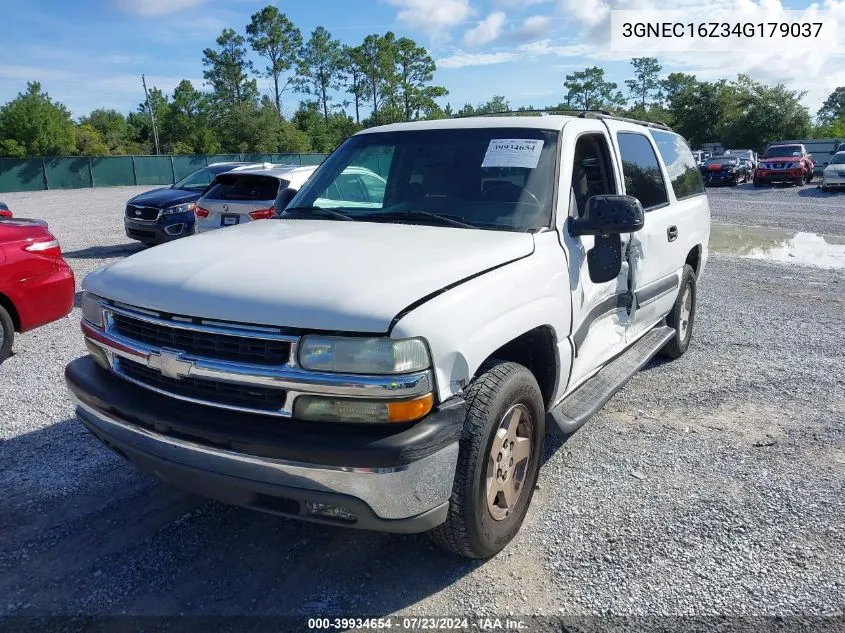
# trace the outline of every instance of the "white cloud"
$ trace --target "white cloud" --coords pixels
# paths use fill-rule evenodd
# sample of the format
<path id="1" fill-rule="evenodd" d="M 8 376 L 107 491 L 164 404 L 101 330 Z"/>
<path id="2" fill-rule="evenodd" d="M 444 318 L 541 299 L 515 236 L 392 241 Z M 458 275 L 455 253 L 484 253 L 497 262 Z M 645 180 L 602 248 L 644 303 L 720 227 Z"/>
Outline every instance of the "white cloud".
<path id="1" fill-rule="evenodd" d="M 473 15 L 474 11 L 470 4 L 469 0 L 386 0 L 390 4 L 400 9 L 396 18 L 411 28 L 418 29 L 433 37 L 442 37 L 444 33 Z"/>
<path id="2" fill-rule="evenodd" d="M 516 39 L 523 41 L 531 41 L 546 37 L 549 32 L 551 24 L 551 19 L 549 16 L 536 15 L 526 18 L 520 27 L 516 30 L 515 35 Z"/>
<path id="3" fill-rule="evenodd" d="M 470 46 L 476 46 L 486 44 L 497 39 L 501 33 L 506 19 L 505 13 L 500 11 L 492 13 L 475 27 L 467 31 L 464 35 L 464 42 Z"/>
<path id="4" fill-rule="evenodd" d="M 154 16 L 167 14 L 176 12 L 203 4 L 206 0 L 116 0 L 116 5 L 121 9 L 129 13 L 145 16 Z"/>
<path id="5" fill-rule="evenodd" d="M 516 53 L 512 52 L 482 53 L 465 53 L 460 51 L 448 57 L 439 59 L 436 63 L 439 68 L 444 68 L 455 69 L 476 66 L 482 66 L 498 64 L 513 61 L 517 59 Z"/>
<path id="6" fill-rule="evenodd" d="M 533 6 L 539 4 L 543 4 L 551 2 L 553 0 L 494 0 L 496 5 L 515 9 Z"/>
<path id="7" fill-rule="evenodd" d="M 604 0 L 561 0 L 559 4 L 562 11 L 579 21 L 589 26 L 594 26 L 599 24 L 609 15 L 610 7 Z"/>

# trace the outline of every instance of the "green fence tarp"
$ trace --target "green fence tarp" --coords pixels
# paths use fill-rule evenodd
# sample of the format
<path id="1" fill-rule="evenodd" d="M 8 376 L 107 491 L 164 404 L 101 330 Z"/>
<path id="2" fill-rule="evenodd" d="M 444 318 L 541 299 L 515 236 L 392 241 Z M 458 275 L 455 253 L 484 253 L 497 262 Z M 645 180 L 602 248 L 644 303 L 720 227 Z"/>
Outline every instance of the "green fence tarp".
<path id="1" fill-rule="evenodd" d="M 88 158 L 84 157 L 76 158 L 46 158 L 44 162 L 47 185 L 49 189 L 81 188 L 91 186 L 91 179 Z"/>
<path id="2" fill-rule="evenodd" d="M 45 190 L 44 172 L 42 159 L 16 159 L 0 158 L 0 192 L 24 191 Z"/>
<path id="3" fill-rule="evenodd" d="M 318 165 L 326 158 L 327 154 L 236 154 L 84 157 L 54 157 L 17 159 L 0 157 L 0 193 L 6 192 L 111 186 L 154 185 L 170 185 L 198 169 L 215 162 L 244 162 L 271 163 L 283 165 Z"/>
<path id="4" fill-rule="evenodd" d="M 206 166 L 208 161 L 206 155 L 180 155 L 178 156 L 172 156 L 173 164 L 173 169 L 176 181 L 180 180 L 186 176 L 201 168 Z"/>
<path id="5" fill-rule="evenodd" d="M 131 156 L 118 156 L 116 157 L 91 157 L 91 164 L 94 187 L 130 185 L 134 185 L 135 183 L 133 160 Z"/>

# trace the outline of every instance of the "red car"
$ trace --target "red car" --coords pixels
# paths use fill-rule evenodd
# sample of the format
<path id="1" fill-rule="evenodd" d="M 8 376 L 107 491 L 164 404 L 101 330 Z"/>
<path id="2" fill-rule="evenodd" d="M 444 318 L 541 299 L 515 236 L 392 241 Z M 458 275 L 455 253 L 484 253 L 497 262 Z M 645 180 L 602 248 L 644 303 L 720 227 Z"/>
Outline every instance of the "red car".
<path id="1" fill-rule="evenodd" d="M 2 201 L 0 201 L 0 219 L 5 219 L 12 218 L 13 214 L 6 204 Z"/>
<path id="2" fill-rule="evenodd" d="M 65 316 L 71 311 L 74 302 L 75 284 L 74 274 L 63 258 L 58 241 L 48 229 L 46 222 L 27 219 L 0 219 L 0 362 L 9 357 L 15 332 L 24 332 Z"/>
<path id="3" fill-rule="evenodd" d="M 814 163 L 813 159 L 803 144 L 786 144 L 784 145 L 771 145 L 760 160 L 754 174 L 753 184 L 758 187 L 767 184 L 777 182 L 788 182 L 798 185 L 808 184 L 813 179 Z"/>

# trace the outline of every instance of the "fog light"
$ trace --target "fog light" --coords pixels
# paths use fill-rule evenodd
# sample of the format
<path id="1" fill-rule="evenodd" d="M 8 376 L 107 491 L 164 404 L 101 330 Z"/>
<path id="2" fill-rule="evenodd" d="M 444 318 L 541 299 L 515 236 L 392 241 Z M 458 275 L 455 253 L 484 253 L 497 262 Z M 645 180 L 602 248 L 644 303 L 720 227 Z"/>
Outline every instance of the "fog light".
<path id="1" fill-rule="evenodd" d="M 306 512 L 311 515 L 321 517 L 352 523 L 357 522 L 357 516 L 342 508 L 326 504 L 308 501 L 304 503 Z"/>
<path id="2" fill-rule="evenodd" d="M 164 230 L 167 235 L 174 236 L 179 235 L 183 232 L 184 228 L 184 223 L 179 223 L 165 227 Z"/>
<path id="3" fill-rule="evenodd" d="M 358 423 L 409 422 L 423 417 L 431 411 L 433 406 L 433 394 L 427 394 L 413 400 L 397 401 L 353 399 L 348 398 L 344 399 L 315 396 L 300 396 L 296 399 L 294 407 L 294 417 L 303 420 Z"/>
<path id="4" fill-rule="evenodd" d="M 85 343 L 88 350 L 91 355 L 97 363 L 99 365 L 105 369 L 110 370 L 111 368 L 108 356 L 105 350 L 93 343 L 93 342 L 86 338 Z"/>

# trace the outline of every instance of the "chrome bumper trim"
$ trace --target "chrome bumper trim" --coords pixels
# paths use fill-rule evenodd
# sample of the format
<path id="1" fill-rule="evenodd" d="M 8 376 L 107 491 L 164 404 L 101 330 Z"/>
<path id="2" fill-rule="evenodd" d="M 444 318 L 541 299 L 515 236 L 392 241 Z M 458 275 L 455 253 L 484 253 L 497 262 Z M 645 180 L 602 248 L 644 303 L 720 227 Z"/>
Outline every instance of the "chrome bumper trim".
<path id="1" fill-rule="evenodd" d="M 367 468 L 335 467 L 259 457 L 228 450 L 201 445 L 190 441 L 174 438 L 132 425 L 125 421 L 99 411 L 82 402 L 71 393 L 79 414 L 107 438 L 140 453 L 214 474 L 220 474 L 243 479 L 247 485 L 249 481 L 323 492 L 331 492 L 352 496 L 365 502 L 381 519 L 403 519 L 421 514 L 447 501 L 450 497 L 458 454 L 458 442 L 453 443 L 433 454 L 414 462 L 394 468 Z"/>
<path id="2" fill-rule="evenodd" d="M 319 395 L 358 398 L 385 399 L 409 399 L 429 393 L 433 390 L 433 378 L 430 370 L 410 374 L 385 376 L 321 373 L 304 370 L 292 364 L 274 367 L 201 358 L 187 353 L 156 348 L 122 336 L 110 330 L 108 324 L 105 332 L 83 320 L 82 327 L 86 340 L 106 351 L 113 371 L 125 379 L 132 380 L 121 373 L 115 357 L 124 358 L 160 371 L 170 378 L 192 377 L 237 384 L 276 388 L 287 392 L 284 405 L 278 412 L 226 405 L 211 401 L 199 400 L 162 390 L 132 379 L 135 384 L 175 398 L 221 408 L 292 418 L 295 399 L 300 395 Z M 292 345 L 291 356 L 296 355 Z"/>

